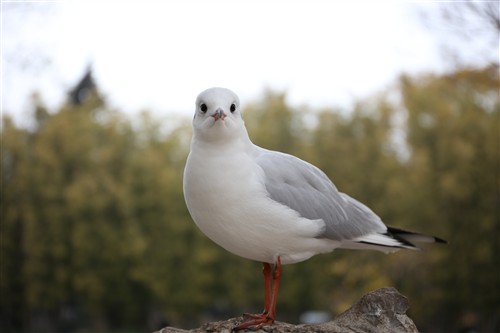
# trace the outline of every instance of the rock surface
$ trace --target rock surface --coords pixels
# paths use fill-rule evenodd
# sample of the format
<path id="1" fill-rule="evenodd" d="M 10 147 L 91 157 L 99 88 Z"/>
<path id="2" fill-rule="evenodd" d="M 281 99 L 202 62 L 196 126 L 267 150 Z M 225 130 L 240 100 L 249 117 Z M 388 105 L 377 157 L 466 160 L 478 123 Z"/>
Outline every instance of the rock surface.
<path id="1" fill-rule="evenodd" d="M 407 298 L 402 295 L 394 288 L 382 288 L 365 295 L 350 308 L 329 322 L 321 324 L 310 325 L 306 324 L 296 325 L 278 322 L 271 326 L 255 332 L 280 333 L 300 333 L 311 332 L 334 333 L 419 333 L 412 320 L 406 315 L 409 305 Z M 217 332 L 230 333 L 233 327 L 240 323 L 243 319 L 240 317 L 223 321 L 207 323 L 196 329 L 190 330 L 185 330 L 169 327 L 164 328 L 154 333 L 194 333 Z"/>

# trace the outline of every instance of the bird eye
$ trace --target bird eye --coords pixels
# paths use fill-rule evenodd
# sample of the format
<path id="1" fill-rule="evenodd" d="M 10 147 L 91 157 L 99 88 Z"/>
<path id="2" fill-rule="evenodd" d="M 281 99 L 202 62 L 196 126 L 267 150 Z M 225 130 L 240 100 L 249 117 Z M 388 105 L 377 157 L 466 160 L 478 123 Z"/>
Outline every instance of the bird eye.
<path id="1" fill-rule="evenodd" d="M 230 109 L 231 112 L 234 112 L 236 110 L 236 106 L 233 102 L 233 104 L 231 104 Z"/>
<path id="2" fill-rule="evenodd" d="M 208 108 L 207 105 L 203 103 L 203 104 L 200 105 L 200 110 L 204 113 L 206 112 Z"/>

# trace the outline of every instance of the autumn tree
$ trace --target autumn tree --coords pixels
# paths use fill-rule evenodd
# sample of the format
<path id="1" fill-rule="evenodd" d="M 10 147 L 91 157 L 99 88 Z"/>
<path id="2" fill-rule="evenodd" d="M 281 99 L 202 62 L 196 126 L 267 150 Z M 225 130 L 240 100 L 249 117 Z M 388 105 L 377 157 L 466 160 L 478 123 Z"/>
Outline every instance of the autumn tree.
<path id="1" fill-rule="evenodd" d="M 206 320 L 225 318 L 261 308 L 263 288 L 259 264 L 230 254 L 211 242 L 196 227 L 187 213 L 182 192 L 182 174 L 191 135 L 189 118 L 169 117 L 168 127 L 149 113 L 130 119 L 108 107 L 96 89 L 81 103 L 68 103 L 55 110 L 47 110 L 39 101 L 34 103 L 32 128 L 20 128 L 7 117 L 2 118 L 1 174 L 1 237 L 0 324 L 3 332 L 35 331 L 120 330 L 141 329 L 162 319 L 178 326 L 193 327 Z M 393 90 L 359 101 L 351 110 L 298 108 L 288 104 L 286 93 L 266 91 L 261 99 L 244 106 L 244 117 L 253 142 L 264 147 L 296 155 L 320 167 L 342 191 L 369 205 L 387 224 L 435 234 L 451 241 L 447 246 L 434 246 L 428 251 L 403 251 L 389 256 L 376 252 L 338 251 L 285 267 L 279 300 L 279 319 L 295 322 L 302 311 L 323 308 L 337 314 L 366 292 L 380 287 L 395 286 L 411 300 L 411 316 L 423 331 L 449 331 L 461 328 L 460 317 L 471 314 L 477 318 L 477 330 L 492 331 L 500 318 L 498 302 L 499 231 L 499 125 L 498 67 L 493 65 L 482 69 L 464 69 L 441 75 L 401 76 Z"/>

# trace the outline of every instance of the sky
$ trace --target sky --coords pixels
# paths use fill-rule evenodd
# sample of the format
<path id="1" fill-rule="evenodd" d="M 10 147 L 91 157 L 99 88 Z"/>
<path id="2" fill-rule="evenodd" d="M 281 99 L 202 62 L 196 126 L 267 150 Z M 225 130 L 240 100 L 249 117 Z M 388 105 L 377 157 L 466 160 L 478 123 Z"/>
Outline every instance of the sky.
<path id="1" fill-rule="evenodd" d="M 32 113 L 30 96 L 37 91 L 48 108 L 55 109 L 64 102 L 68 92 L 91 64 L 95 80 L 111 106 L 133 115 L 147 108 L 162 117 L 173 112 L 191 114 L 197 93 L 212 86 L 224 86 L 236 92 L 244 104 L 259 98 L 266 89 L 285 91 L 289 102 L 294 105 L 307 105 L 315 108 L 348 106 L 355 100 L 385 90 L 402 73 L 444 72 L 449 67 L 443 58 L 435 34 L 423 25 L 420 15 L 422 10 L 435 11 L 438 4 L 433 2 L 383 1 L 288 1 L 280 0 L 228 1 L 104 1 L 6 2 L 2 0 L 2 112 L 13 116 L 16 122 L 23 123 Z"/>

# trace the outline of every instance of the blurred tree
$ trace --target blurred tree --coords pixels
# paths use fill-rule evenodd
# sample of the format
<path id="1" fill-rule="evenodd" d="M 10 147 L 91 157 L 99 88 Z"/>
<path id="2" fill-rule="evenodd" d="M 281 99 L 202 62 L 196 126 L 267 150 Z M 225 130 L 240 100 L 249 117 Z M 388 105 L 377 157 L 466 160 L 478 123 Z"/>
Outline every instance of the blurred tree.
<path id="1" fill-rule="evenodd" d="M 29 184 L 25 181 L 29 173 L 29 165 L 27 161 L 29 157 L 29 143 L 27 131 L 16 127 L 10 117 L 3 117 L 2 122 L 1 171 L 1 184 L 2 188 L 0 192 L 1 207 L 0 212 L 1 230 L 0 253 L 0 306 L 0 327 L 6 331 L 16 330 L 21 331 L 25 329 L 27 305 L 25 301 L 25 289 L 27 283 L 23 273 L 25 266 L 25 257 L 22 245 L 24 241 L 26 231 L 23 221 L 23 208 L 26 204 L 25 193 L 29 192 Z"/>
<path id="2" fill-rule="evenodd" d="M 298 150 L 298 146 L 301 142 L 296 138 L 303 135 L 304 129 L 297 112 L 286 103 L 286 94 L 266 90 L 262 99 L 245 107 L 244 116 L 247 128 L 251 134 L 251 138 L 254 143 L 269 149 L 292 153 Z"/>
<path id="3" fill-rule="evenodd" d="M 162 303 L 166 307 L 168 296 L 158 284 L 175 287 L 173 274 L 180 262 L 172 263 L 172 256 L 162 248 L 162 238 L 170 232 L 183 239 L 183 234 L 193 233 L 194 227 L 188 221 L 182 198 L 181 173 L 187 148 L 178 142 L 183 136 L 176 135 L 186 126 L 164 134 L 144 115 L 143 122 L 133 128 L 122 116 L 106 107 L 96 89 L 91 89 L 86 98 L 76 103 L 70 102 L 52 116 L 37 104 L 35 111 L 38 122 L 33 131 L 19 130 L 6 117 L 2 130 L 2 178 L 5 192 L 2 192 L 2 233 L 9 242 L 2 242 L 2 275 L 10 277 L 2 280 L 2 326 L 15 331 L 22 329 L 41 331 L 71 331 L 87 322 L 90 329 L 117 329 L 120 325 L 142 327 L 149 308 L 142 305 Z M 191 252 L 192 244 L 183 244 L 184 249 L 172 250 L 183 258 Z M 152 240 L 158 245 L 148 246 Z"/>
<path id="4" fill-rule="evenodd" d="M 202 321 L 261 309 L 263 287 L 259 264 L 229 254 L 208 240 L 196 227 L 187 213 L 182 194 L 182 172 L 188 149 L 190 127 L 187 119 L 174 119 L 168 130 L 146 112 L 132 122 L 107 106 L 96 87 L 81 103 L 69 103 L 51 113 L 35 99 L 34 118 L 37 124 L 28 130 L 19 128 L 7 117 L 3 117 L 1 155 L 2 183 L 0 216 L 2 220 L 0 299 L 0 325 L 2 332 L 36 331 L 117 330 L 144 329 L 149 317 L 163 318 L 176 326 L 193 327 Z M 366 203 L 388 224 L 434 233 L 450 240 L 451 244 L 425 253 L 403 252 L 388 257 L 376 252 L 337 251 L 330 255 L 322 255 L 300 264 L 285 267 L 278 305 L 280 320 L 296 321 L 302 310 L 329 308 L 337 314 L 367 291 L 392 284 L 410 297 L 412 316 L 425 331 L 449 331 L 460 326 L 457 318 L 468 312 L 476 315 L 484 332 L 494 329 L 498 321 L 499 211 L 499 130 L 498 66 L 488 68 L 460 70 L 450 74 L 415 77 L 402 76 L 396 89 L 401 93 L 401 105 L 385 94 L 361 101 L 348 113 L 335 110 L 311 112 L 306 108 L 300 112 L 286 103 L 286 94 L 267 91 L 262 99 L 245 107 L 245 117 L 251 137 L 256 144 L 300 156 L 322 168 L 341 190 Z M 406 142 L 394 142 L 396 119 L 403 120 Z M 403 156 L 399 148 L 403 144 L 407 153 Z"/>
<path id="5" fill-rule="evenodd" d="M 492 65 L 480 70 L 461 70 L 448 75 L 417 78 L 402 77 L 400 81 L 404 104 L 408 113 L 407 134 L 411 156 L 408 162 L 408 182 L 411 190 L 408 194 L 406 207 L 413 225 L 419 224 L 448 237 L 451 243 L 446 250 L 436 250 L 429 254 L 429 272 L 434 286 L 426 285 L 428 304 L 440 304 L 438 309 L 431 306 L 417 307 L 418 311 L 427 312 L 426 316 L 437 315 L 445 327 L 457 327 L 457 318 L 471 310 L 477 317 L 485 331 L 492 330 L 499 324 L 500 315 L 499 270 L 493 267 L 500 267 L 499 239 L 500 231 L 499 200 L 500 179 L 499 174 L 499 129 L 500 111 L 498 65 Z"/>

